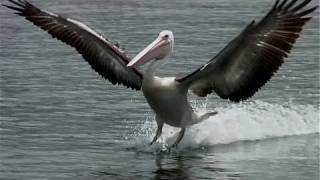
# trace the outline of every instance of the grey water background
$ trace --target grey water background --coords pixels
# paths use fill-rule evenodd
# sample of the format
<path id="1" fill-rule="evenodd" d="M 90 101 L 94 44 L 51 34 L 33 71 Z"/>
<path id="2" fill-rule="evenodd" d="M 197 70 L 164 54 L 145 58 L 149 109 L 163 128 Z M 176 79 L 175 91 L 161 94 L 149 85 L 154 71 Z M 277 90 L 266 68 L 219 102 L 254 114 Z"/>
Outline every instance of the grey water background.
<path id="1" fill-rule="evenodd" d="M 233 104 L 220 99 L 214 94 L 206 99 L 200 99 L 190 95 L 190 99 L 198 111 L 217 110 L 220 115 L 189 129 L 179 148 L 169 153 L 163 150 L 175 137 L 177 130 L 166 126 L 160 142 L 150 148 L 148 145 L 156 128 L 152 113 L 140 92 L 132 91 L 120 86 L 114 86 L 97 75 L 73 49 L 53 39 L 47 34 L 3 7 L 0 7 L 0 175 L 0 179 L 231 179 L 278 179 L 315 180 L 319 178 L 319 10 L 313 14 L 314 19 L 308 23 L 301 37 L 284 65 L 271 81 L 249 101 L 239 104 Z M 216 54 L 252 20 L 262 18 L 275 1 L 259 0 L 255 1 L 245 0 L 206 0 L 194 1 L 166 0 L 162 1 L 150 0 L 105 1 L 101 0 L 33 0 L 32 2 L 43 8 L 81 21 L 112 40 L 117 41 L 133 56 L 154 39 L 161 30 L 168 29 L 173 31 L 175 36 L 175 46 L 174 53 L 167 65 L 162 68 L 160 75 L 181 76 L 187 74 L 206 62 Z M 312 1 L 313 6 L 319 2 Z"/>

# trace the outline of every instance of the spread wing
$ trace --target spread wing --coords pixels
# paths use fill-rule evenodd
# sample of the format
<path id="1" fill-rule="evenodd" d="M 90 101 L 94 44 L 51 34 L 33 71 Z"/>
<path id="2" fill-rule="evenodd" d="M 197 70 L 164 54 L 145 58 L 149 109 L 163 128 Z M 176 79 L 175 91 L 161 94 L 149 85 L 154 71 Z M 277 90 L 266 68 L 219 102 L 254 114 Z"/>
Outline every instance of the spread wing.
<path id="1" fill-rule="evenodd" d="M 222 98 L 237 102 L 248 99 L 252 96 L 269 80 L 282 64 L 290 52 L 304 25 L 312 17 L 305 17 L 315 10 L 318 6 L 307 9 L 303 9 L 311 0 L 300 1 L 299 5 L 296 0 L 277 0 L 273 7 L 265 17 L 259 23 L 252 22 L 215 57 L 206 64 L 194 72 L 183 78 L 176 79 L 183 86 L 191 89 L 195 94 L 203 97 L 214 91 Z"/>
<path id="2" fill-rule="evenodd" d="M 30 3 L 24 0 L 8 0 L 12 4 L 3 6 L 5 6 L 16 11 L 16 14 L 24 17 L 37 26 L 51 34 L 53 38 L 55 38 L 75 48 L 91 66 L 92 68 L 104 78 L 109 80 L 113 84 L 122 84 L 130 88 L 139 90 L 141 87 L 143 76 L 139 71 L 133 68 L 129 68 L 126 66 L 130 59 L 120 48 L 113 44 L 108 40 L 100 35 L 84 24 L 74 19 L 66 18 L 50 12 L 39 9 Z"/>

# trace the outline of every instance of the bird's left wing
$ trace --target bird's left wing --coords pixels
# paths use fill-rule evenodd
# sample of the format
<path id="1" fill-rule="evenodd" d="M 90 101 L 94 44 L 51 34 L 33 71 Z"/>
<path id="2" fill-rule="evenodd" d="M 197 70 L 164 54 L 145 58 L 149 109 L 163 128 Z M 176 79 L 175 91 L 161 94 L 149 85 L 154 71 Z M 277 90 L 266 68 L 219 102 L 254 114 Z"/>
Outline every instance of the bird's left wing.
<path id="1" fill-rule="evenodd" d="M 39 9 L 30 3 L 24 0 L 7 0 L 13 4 L 9 5 L 3 4 L 5 6 L 16 11 L 16 14 L 24 17 L 37 26 L 51 34 L 53 38 L 55 38 L 75 48 L 91 66 L 98 74 L 112 82 L 112 84 L 122 84 L 133 89 L 139 90 L 141 87 L 143 76 L 136 68 L 128 68 L 127 65 L 130 59 L 128 57 L 122 50 L 101 35 L 100 35 L 84 24 L 76 20 L 68 18 L 65 18 L 59 15 Z"/>
<path id="2" fill-rule="evenodd" d="M 191 89 L 195 94 L 203 97 L 210 93 L 214 90 L 222 98 L 237 102 L 242 100 L 246 100 L 252 96 L 269 80 L 282 64 L 285 57 L 287 57 L 301 31 L 304 24 L 312 18 L 306 16 L 315 10 L 317 6 L 306 10 L 302 10 L 311 0 L 299 1 L 302 3 L 297 3 L 297 0 L 277 0 L 274 6 L 264 18 L 258 23 L 252 22 L 215 57 L 206 64 L 194 72 L 183 78 L 177 79 L 181 86 Z"/>

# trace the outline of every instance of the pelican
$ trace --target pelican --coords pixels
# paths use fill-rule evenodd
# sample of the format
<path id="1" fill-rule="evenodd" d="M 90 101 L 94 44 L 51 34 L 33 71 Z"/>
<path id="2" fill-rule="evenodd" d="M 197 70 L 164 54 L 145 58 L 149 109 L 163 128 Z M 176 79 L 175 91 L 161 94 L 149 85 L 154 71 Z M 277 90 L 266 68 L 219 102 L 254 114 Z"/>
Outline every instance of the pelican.
<path id="1" fill-rule="evenodd" d="M 158 70 L 168 59 L 174 48 L 174 37 L 172 32 L 168 30 L 162 31 L 156 39 L 132 59 L 120 48 L 118 44 L 114 44 L 109 40 L 86 25 L 77 20 L 65 17 L 48 11 L 42 10 L 25 0 L 8 0 L 5 6 L 47 32 L 55 38 L 75 48 L 95 71 L 113 84 L 120 84 L 135 90 L 141 90 L 151 108 L 154 112 L 157 125 L 157 130 L 151 144 L 157 141 L 162 131 L 163 125 L 167 124 L 171 126 L 181 128 L 176 140 L 171 146 L 176 147 L 184 135 L 186 128 L 205 120 L 218 112 L 210 112 L 200 115 L 193 110 L 188 100 L 188 92 L 192 91 L 196 96 L 205 97 L 214 91 L 219 97 L 235 102 L 243 101 L 253 96 L 276 72 L 288 56 L 304 25 L 312 18 L 308 15 L 318 7 L 305 8 L 312 0 L 299 1 L 295 0 L 277 0 L 269 12 L 259 22 L 253 21 L 246 26 L 226 47 L 208 62 L 188 75 L 182 78 L 172 77 L 162 77 L 156 76 Z M 143 73 L 137 67 L 148 64 L 147 70 Z"/>

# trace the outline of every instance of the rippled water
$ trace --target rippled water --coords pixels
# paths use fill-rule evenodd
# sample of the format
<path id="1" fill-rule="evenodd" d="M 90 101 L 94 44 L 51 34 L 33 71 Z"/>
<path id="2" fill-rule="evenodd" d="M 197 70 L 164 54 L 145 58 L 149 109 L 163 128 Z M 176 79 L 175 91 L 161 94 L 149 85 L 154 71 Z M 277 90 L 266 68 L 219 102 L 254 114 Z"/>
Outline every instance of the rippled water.
<path id="1" fill-rule="evenodd" d="M 310 180 L 319 179 L 319 32 L 319 10 L 314 15 L 314 19 L 308 23 L 289 58 L 274 78 L 250 101 L 239 104 L 234 104 L 224 101 L 213 95 L 206 99 L 200 99 L 190 95 L 190 100 L 198 111 L 219 110 L 219 115 L 189 129 L 179 147 L 171 152 L 166 151 L 167 145 L 173 143 L 178 130 L 165 125 L 163 135 L 158 143 L 153 146 L 148 146 L 156 128 L 153 115 L 140 92 L 131 91 L 119 86 L 114 86 L 97 76 L 74 50 L 51 38 L 45 33 L 3 7 L 0 7 L 0 139 L 0 179 L 170 179 L 303 179 Z M 217 0 L 186 1 L 172 0 L 159 1 L 153 0 L 107 1 L 63 0 L 33 0 L 35 4 L 68 17 L 72 17 L 82 21 L 125 47 L 132 57 L 156 37 L 161 30 L 166 29 L 172 30 L 175 35 L 175 51 L 170 61 L 162 70 L 161 75 L 183 75 L 195 69 L 207 61 L 218 52 L 253 19 L 261 18 L 272 5 L 273 1 L 231 0 L 227 1 Z"/>

